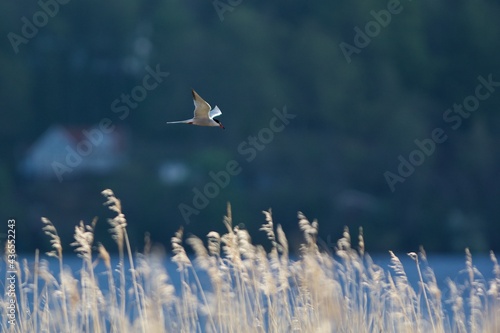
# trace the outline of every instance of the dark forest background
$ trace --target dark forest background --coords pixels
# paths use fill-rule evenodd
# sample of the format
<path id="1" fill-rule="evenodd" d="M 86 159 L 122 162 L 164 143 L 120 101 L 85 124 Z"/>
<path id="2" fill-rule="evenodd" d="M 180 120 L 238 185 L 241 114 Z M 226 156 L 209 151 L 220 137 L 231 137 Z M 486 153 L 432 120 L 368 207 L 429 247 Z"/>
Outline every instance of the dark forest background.
<path id="1" fill-rule="evenodd" d="M 203 238 L 210 230 L 224 232 L 222 218 L 230 201 L 235 222 L 248 229 L 256 242 L 266 243 L 266 236 L 257 230 L 264 221 L 261 211 L 272 208 L 275 223 L 282 224 L 293 248 L 301 241 L 296 215 L 298 210 L 319 222 L 320 238 L 325 242 L 339 238 L 345 225 L 355 234 L 363 226 L 367 251 L 414 250 L 421 244 L 429 251 L 500 250 L 500 3 L 492 0 L 464 1 L 358 1 L 354 2 L 314 1 L 166 1 L 152 0 L 66 1 L 1 1 L 0 12 L 0 211 L 6 228 L 8 218 L 16 218 L 18 251 L 33 251 L 35 247 L 47 247 L 48 241 L 41 231 L 40 216 L 48 217 L 58 229 L 68 250 L 75 224 L 98 217 L 96 242 L 110 243 L 106 219 L 113 216 L 103 205 L 102 189 L 111 188 L 122 201 L 133 246 L 140 249 L 145 231 L 151 232 L 153 241 L 167 244 L 179 226 Z M 26 176 L 20 165 L 39 138 L 53 125 L 88 128 L 107 118 L 127 133 L 126 158 L 114 171 L 103 174 L 83 173 L 65 178 Z M 193 207 L 194 188 L 202 190 L 212 179 L 208 172 L 220 172 L 234 159 L 242 170 L 186 223 L 178 207 L 182 202 Z M 213 106 L 219 105 L 226 130 L 180 125 L 166 125 L 166 121 L 187 119 L 192 116 L 192 87 Z M 142 84 L 148 67 L 170 73 L 122 120 L 112 107 L 113 101 Z M 398 165 L 411 157 L 420 164 L 391 189 L 385 176 L 398 174 Z M 259 134 L 268 141 L 250 162 L 238 147 Z M 295 116 L 281 131 L 268 138 L 271 119 L 283 108 Z M 447 138 L 427 155 L 413 151 L 421 150 L 415 141 L 428 143 L 434 129 L 442 129 Z M 40 25 L 29 39 L 22 36 L 26 21 Z M 476 111 L 457 113 L 452 108 L 465 102 Z M 476 88 L 489 79 L 497 84 L 488 87 Z M 15 47 L 13 34 L 26 39 Z M 475 96 L 478 90 L 489 95 L 480 99 Z"/>

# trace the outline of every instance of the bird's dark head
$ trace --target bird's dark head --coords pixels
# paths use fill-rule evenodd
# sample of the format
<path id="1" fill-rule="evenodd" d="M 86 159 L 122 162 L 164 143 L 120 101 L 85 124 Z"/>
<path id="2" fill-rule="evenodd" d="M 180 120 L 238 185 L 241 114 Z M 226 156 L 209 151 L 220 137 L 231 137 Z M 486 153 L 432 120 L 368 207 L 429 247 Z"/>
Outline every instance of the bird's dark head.
<path id="1" fill-rule="evenodd" d="M 225 129 L 225 128 L 219 120 L 215 119 L 213 119 L 214 121 L 218 123 L 220 128 Z"/>

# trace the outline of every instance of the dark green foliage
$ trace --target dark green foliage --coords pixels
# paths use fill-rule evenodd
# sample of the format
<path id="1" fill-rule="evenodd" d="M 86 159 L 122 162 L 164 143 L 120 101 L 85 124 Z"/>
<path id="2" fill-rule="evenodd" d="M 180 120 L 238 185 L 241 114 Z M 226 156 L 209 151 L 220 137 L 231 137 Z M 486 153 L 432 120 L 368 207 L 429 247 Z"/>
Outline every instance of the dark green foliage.
<path id="1" fill-rule="evenodd" d="M 0 53 L 0 161 L 2 212 L 33 223 L 41 215 L 50 217 L 64 236 L 64 224 L 70 232 L 81 217 L 89 222 L 95 214 L 83 195 L 111 187 L 125 200 L 130 230 L 138 232 L 134 240 L 140 244 L 144 231 L 152 231 L 153 240 L 166 242 L 183 221 L 178 204 L 191 204 L 194 188 L 203 188 L 210 180 L 209 171 L 222 171 L 229 160 L 236 160 L 243 170 L 185 227 L 190 231 L 219 229 L 227 200 L 232 202 L 239 215 L 233 218 L 251 229 L 261 221 L 254 213 L 272 206 L 276 220 L 289 230 L 295 229 L 294 210 L 303 210 L 321 220 L 320 237 L 337 238 L 345 224 L 353 228 L 364 226 L 373 250 L 404 248 L 414 250 L 421 243 L 429 250 L 455 251 L 465 245 L 481 249 L 498 248 L 500 231 L 498 226 L 500 190 L 498 178 L 500 127 L 500 87 L 454 130 L 443 119 L 444 112 L 475 92 L 479 76 L 500 81 L 500 23 L 500 5 L 494 1 L 400 1 L 401 11 L 347 62 L 339 45 L 343 42 L 354 45 L 355 27 L 364 30 L 367 23 L 394 1 L 331 2 L 245 1 L 219 16 L 211 1 L 72 1 L 59 7 L 59 12 L 15 53 L 7 36 L 10 31 L 20 35 L 23 15 L 31 20 L 39 5 L 22 1 L 0 3 L 0 35 L 4 36 Z M 17 165 L 28 147 L 53 123 L 89 126 L 109 117 L 115 125 L 125 126 L 130 132 L 130 160 L 121 170 L 105 177 L 72 181 L 74 185 L 25 180 L 18 174 Z M 414 141 L 428 139 L 435 128 L 443 128 L 448 138 L 392 192 L 384 177 L 386 170 L 397 174 L 399 155 L 407 159 L 416 146 Z M 171 74 L 123 119 L 111 110 L 113 101 L 142 83 L 146 66 L 157 66 Z M 218 105 L 223 112 L 222 121 L 227 130 L 165 125 L 166 120 L 186 119 L 192 112 L 190 89 L 194 88 L 213 106 Z M 297 116 L 250 161 L 238 150 L 241 144 L 270 126 L 274 108 L 282 110 L 285 105 L 290 113 Z M 157 179 L 160 164 L 171 161 L 185 162 L 189 167 L 189 178 L 177 184 L 163 184 Z M 81 204 L 69 208 L 48 197 L 67 197 L 71 190 L 80 195 Z M 469 233 L 476 240 L 474 244 L 458 244 L 450 235 L 460 239 Z"/>

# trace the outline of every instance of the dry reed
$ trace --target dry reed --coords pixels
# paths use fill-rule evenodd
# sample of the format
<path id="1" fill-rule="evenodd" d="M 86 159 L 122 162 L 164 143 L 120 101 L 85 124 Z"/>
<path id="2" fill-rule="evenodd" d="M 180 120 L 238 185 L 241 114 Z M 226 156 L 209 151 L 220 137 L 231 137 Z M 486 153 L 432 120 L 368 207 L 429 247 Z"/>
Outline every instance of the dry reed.
<path id="1" fill-rule="evenodd" d="M 104 190 L 105 206 L 117 214 L 109 221 L 111 234 L 118 247 L 119 259 L 115 266 L 103 244 L 93 245 L 96 219 L 89 225 L 80 222 L 75 228 L 73 247 L 83 263 L 77 277 L 64 265 L 62 244 L 55 227 L 47 218 L 42 218 L 44 232 L 49 236 L 52 250 L 46 254 L 58 260 L 58 274 L 51 273 L 48 260 L 41 259 L 36 251 L 34 263 L 16 263 L 17 288 L 15 325 L 9 325 L 5 310 L 9 300 L 5 294 L 0 297 L 1 311 L 0 332 L 36 332 L 287 332 L 500 332 L 500 267 L 494 254 L 490 254 L 495 278 L 488 282 L 474 266 L 470 251 L 466 249 L 465 270 L 468 278 L 462 286 L 449 279 L 446 300 L 438 286 L 434 273 L 427 263 L 427 257 L 423 249 L 408 254 L 415 264 L 418 275 L 418 286 L 410 285 L 403 263 L 390 251 L 390 270 L 377 266 L 366 252 L 361 228 L 358 237 L 357 248 L 353 248 L 350 232 L 346 227 L 332 254 L 322 251 L 317 242 L 319 225 L 317 221 L 310 222 L 302 212 L 298 213 L 299 227 L 305 237 L 298 260 L 290 260 L 288 241 L 280 225 L 275 225 L 271 210 L 263 212 L 265 221 L 260 230 L 265 233 L 272 247 L 267 253 L 261 245 L 254 245 L 247 231 L 234 226 L 230 204 L 223 222 L 227 231 L 221 235 L 213 230 L 208 234 L 206 244 L 199 237 L 189 236 L 186 241 L 196 254 L 194 264 L 185 251 L 182 227 L 171 239 L 173 255 L 171 259 L 177 266 L 180 283 L 173 285 L 163 262 L 163 256 L 146 235 L 144 253 L 132 254 L 126 229 L 127 223 L 120 202 L 111 190 Z M 206 280 L 200 278 L 201 270 L 206 272 Z M 99 258 L 93 259 L 94 251 Z"/>

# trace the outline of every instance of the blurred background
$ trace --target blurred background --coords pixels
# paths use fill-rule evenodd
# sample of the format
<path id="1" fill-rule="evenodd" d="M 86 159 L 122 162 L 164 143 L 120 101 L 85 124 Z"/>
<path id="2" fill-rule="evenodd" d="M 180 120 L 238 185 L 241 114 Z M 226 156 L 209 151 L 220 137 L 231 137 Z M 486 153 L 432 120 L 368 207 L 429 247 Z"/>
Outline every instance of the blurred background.
<path id="1" fill-rule="evenodd" d="M 265 222 L 262 210 L 272 209 L 275 223 L 282 225 L 294 250 L 302 240 L 297 223 L 297 210 L 319 221 L 319 238 L 331 248 L 347 225 L 355 236 L 359 227 L 363 227 L 367 251 L 416 250 L 422 244 L 428 251 L 461 252 L 466 246 L 476 251 L 500 250 L 500 61 L 500 3 L 492 0 L 464 1 L 360 1 L 356 2 L 256 1 L 185 1 L 133 0 L 85 1 L 1 1 L 0 6 L 0 198 L 0 211 L 6 227 L 8 217 L 17 219 L 17 250 L 30 252 L 49 245 L 39 218 L 45 216 L 54 223 L 68 251 L 75 224 L 98 217 L 96 242 L 111 243 L 106 219 L 113 216 L 103 205 L 102 189 L 111 188 L 122 203 L 133 248 L 142 249 L 144 232 L 150 232 L 153 241 L 168 244 L 178 227 L 203 238 L 211 230 L 224 232 L 222 218 L 230 201 L 235 223 L 250 230 L 254 242 L 268 244 L 265 235 L 257 229 Z M 227 129 L 165 124 L 192 117 L 192 87 L 213 106 L 218 105 L 224 114 L 219 118 Z M 220 174 L 234 161 L 239 165 L 238 173 L 217 184 L 209 172 Z M 430 143 L 434 129 L 442 129 L 442 143 Z M 285 122 L 275 115 L 289 113 Z M 422 149 L 415 141 L 427 143 Z"/>

